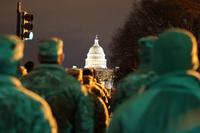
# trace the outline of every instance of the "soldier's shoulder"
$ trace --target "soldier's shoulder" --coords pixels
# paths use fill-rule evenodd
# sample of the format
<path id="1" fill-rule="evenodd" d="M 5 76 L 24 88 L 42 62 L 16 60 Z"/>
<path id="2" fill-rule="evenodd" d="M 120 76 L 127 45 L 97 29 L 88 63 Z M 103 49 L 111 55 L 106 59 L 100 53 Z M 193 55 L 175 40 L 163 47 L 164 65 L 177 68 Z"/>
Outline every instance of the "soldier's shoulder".
<path id="1" fill-rule="evenodd" d="M 32 71 L 26 75 L 23 76 L 19 79 L 22 81 L 26 81 L 31 80 L 36 78 L 34 77 L 40 77 L 42 75 L 46 75 L 44 74 L 46 73 L 42 72 L 36 70 L 34 70 Z"/>
<path id="2" fill-rule="evenodd" d="M 63 77 L 64 81 L 64 84 L 65 82 L 66 86 L 70 88 L 70 87 L 75 88 L 79 90 L 81 90 L 81 86 L 80 82 L 73 77 L 67 74 L 65 74 L 64 79 Z"/>
<path id="3" fill-rule="evenodd" d="M 18 109 L 18 110 L 22 109 L 21 111 L 29 110 L 29 111 L 33 113 L 37 107 L 37 110 L 41 105 L 41 103 L 35 100 L 31 97 L 27 95 L 21 91 L 17 90 L 19 89 L 15 87 L 7 87 L 6 89 L 8 90 L 1 89 L 0 92 L 0 106 L 4 106 L 8 109 L 15 110 L 13 109 Z"/>
<path id="4" fill-rule="evenodd" d="M 74 84 L 79 84 L 79 81 L 70 75 L 66 73 L 65 74 L 66 80 L 69 82 L 76 83 Z"/>
<path id="5" fill-rule="evenodd" d="M 140 108 L 144 108 L 147 107 L 148 103 L 156 96 L 161 92 L 158 90 L 150 90 L 148 92 L 147 90 L 144 94 L 140 95 L 136 96 L 138 97 L 131 97 L 124 103 L 118 108 L 116 112 L 118 112 L 120 114 L 122 112 L 124 112 L 124 114 L 130 114 L 130 112 L 138 112 L 136 111 L 141 112 L 139 111 L 140 109 L 143 110 Z"/>

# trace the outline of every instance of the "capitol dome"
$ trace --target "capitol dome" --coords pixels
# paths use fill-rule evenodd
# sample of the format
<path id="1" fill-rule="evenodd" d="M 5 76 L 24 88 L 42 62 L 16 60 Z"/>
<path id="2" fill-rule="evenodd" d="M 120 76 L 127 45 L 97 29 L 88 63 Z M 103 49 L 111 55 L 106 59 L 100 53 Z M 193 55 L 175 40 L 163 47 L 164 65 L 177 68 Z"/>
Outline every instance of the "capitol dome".
<path id="1" fill-rule="evenodd" d="M 96 37 L 93 45 L 89 50 L 89 51 L 87 55 L 87 57 L 85 61 L 85 68 L 107 68 L 107 64 L 106 66 L 107 60 L 106 61 L 104 51 L 103 49 L 99 44 L 99 40 L 97 36 Z"/>

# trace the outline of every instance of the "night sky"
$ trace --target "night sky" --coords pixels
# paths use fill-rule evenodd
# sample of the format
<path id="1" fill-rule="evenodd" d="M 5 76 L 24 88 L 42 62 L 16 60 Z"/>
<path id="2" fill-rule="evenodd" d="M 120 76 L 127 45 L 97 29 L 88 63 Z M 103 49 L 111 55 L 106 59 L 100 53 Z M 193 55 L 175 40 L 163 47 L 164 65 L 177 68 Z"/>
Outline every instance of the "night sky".
<path id="1" fill-rule="evenodd" d="M 62 38 L 64 41 L 65 57 L 65 61 L 63 65 L 66 67 L 70 67 L 73 65 L 80 67 L 84 66 L 86 55 L 89 49 L 92 45 L 96 34 L 98 34 L 100 39 L 100 44 L 104 49 L 107 59 L 110 54 L 109 47 L 112 37 L 119 27 L 123 25 L 129 13 L 131 6 L 132 0 L 22 0 L 22 8 L 34 14 L 34 41 L 26 41 L 25 57 L 22 64 L 28 60 L 37 61 L 37 45 L 39 40 L 49 37 L 54 36 Z M 16 6 L 17 0 L 2 0 L 0 6 L 0 34 L 16 34 Z M 111 62 L 108 60 L 109 64 Z"/>

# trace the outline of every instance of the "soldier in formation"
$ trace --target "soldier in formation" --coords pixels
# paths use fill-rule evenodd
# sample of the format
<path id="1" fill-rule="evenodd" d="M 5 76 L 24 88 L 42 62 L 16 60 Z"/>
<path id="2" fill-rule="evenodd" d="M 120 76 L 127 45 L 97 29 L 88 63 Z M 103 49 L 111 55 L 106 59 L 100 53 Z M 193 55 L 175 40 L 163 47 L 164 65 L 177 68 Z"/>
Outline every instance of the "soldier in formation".
<path id="1" fill-rule="evenodd" d="M 96 133 L 104 133 L 106 130 L 108 126 L 109 122 L 109 114 L 107 104 L 106 104 L 108 100 L 107 99 L 106 95 L 102 89 L 106 89 L 101 86 L 102 87 L 95 86 L 96 82 L 94 74 L 93 69 L 87 69 L 81 70 L 83 69 L 79 69 L 75 68 L 77 69 L 68 69 L 67 72 L 69 74 L 76 78 L 82 85 L 87 91 L 89 94 L 90 98 L 92 102 L 93 107 L 94 131 Z"/>
<path id="2" fill-rule="evenodd" d="M 88 95 L 87 91 L 82 87 L 78 81 L 66 73 L 64 69 L 61 65 L 64 59 L 63 46 L 63 41 L 57 38 L 52 38 L 41 41 L 39 45 L 39 53 L 38 58 L 39 56 L 40 65 L 35 67 L 30 73 L 22 78 L 23 85 L 27 87 L 31 90 L 37 93 L 45 99 L 46 99 L 50 106 L 56 119 L 58 124 L 58 128 L 60 133 L 93 133 L 93 119 L 92 104 Z"/>
<path id="3" fill-rule="evenodd" d="M 200 74 L 196 71 L 199 66 L 197 47 L 197 43 L 196 39 L 193 34 L 185 30 L 174 28 L 176 29 L 171 29 L 159 34 L 158 39 L 154 42 L 153 46 L 152 57 L 152 69 L 158 76 L 157 78 L 146 86 L 146 91 L 140 96 L 136 98 L 132 98 L 123 104 L 114 114 L 109 128 L 107 133 L 150 133 L 148 132 L 157 133 L 176 133 L 195 132 L 199 130 L 200 120 L 200 116 L 199 112 L 200 108 Z"/>
<path id="4" fill-rule="evenodd" d="M 147 84 L 156 77 L 156 76 L 152 70 L 152 60 L 151 60 L 153 44 L 157 39 L 157 37 L 153 36 L 147 36 L 149 37 L 144 37 L 139 40 L 139 49 L 138 53 L 140 64 L 139 63 L 139 68 L 134 72 L 130 74 L 126 77 L 118 82 L 117 85 L 115 93 L 113 94 L 111 107 L 111 111 L 114 112 L 119 105 L 120 105 L 126 101 L 131 97 L 136 97 L 144 92 L 144 89 Z"/>
<path id="5" fill-rule="evenodd" d="M 45 100 L 38 95 L 30 91 L 23 87 L 21 83 L 17 78 L 18 75 L 17 70 L 18 65 L 23 56 L 24 44 L 22 40 L 17 37 L 13 35 L 0 35 L 0 73 L 0 119 L 0 132 L 5 133 L 57 133 L 57 125 L 51 111 L 49 106 Z"/>

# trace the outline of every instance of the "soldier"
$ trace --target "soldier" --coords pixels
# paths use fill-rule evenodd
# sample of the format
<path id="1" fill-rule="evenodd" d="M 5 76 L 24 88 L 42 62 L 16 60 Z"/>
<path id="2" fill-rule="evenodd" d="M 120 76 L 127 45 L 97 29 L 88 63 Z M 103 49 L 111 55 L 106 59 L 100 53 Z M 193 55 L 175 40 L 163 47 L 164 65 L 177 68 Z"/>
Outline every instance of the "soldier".
<path id="1" fill-rule="evenodd" d="M 158 78 L 147 86 L 147 91 L 136 99 L 131 99 L 120 107 L 115 113 L 111 122 L 108 132 L 111 133 L 150 133 L 148 132 L 157 133 L 177 133 L 189 131 L 193 129 L 200 126 L 200 81 L 199 83 L 200 76 L 198 72 L 196 71 L 199 65 L 198 59 L 197 46 L 197 42 L 193 34 L 187 31 L 179 29 L 171 29 L 160 34 L 158 39 L 153 46 L 152 61 L 152 68 L 159 76 Z"/>
<path id="2" fill-rule="evenodd" d="M 92 106 L 89 98 L 87 95 L 87 91 L 81 88 L 80 83 L 75 79 L 66 73 L 64 69 L 61 65 L 63 61 L 64 57 L 63 48 L 63 43 L 61 39 L 55 38 L 51 38 L 46 40 L 41 41 L 39 45 L 39 60 L 41 64 L 37 66 L 26 76 L 22 78 L 23 84 L 30 89 L 45 98 L 50 105 L 52 109 L 54 115 L 58 123 L 59 131 L 61 133 L 89 133 L 93 132 L 93 119 Z"/>
<path id="3" fill-rule="evenodd" d="M 109 107 L 110 103 L 110 97 L 108 92 L 105 87 L 104 87 L 100 84 L 98 83 L 96 78 L 95 71 L 93 68 L 87 68 L 83 69 L 83 83 L 89 90 L 92 93 L 103 100 L 107 107 Z"/>
<path id="4" fill-rule="evenodd" d="M 115 93 L 114 92 L 113 97 L 111 105 L 111 110 L 113 113 L 115 109 L 124 102 L 128 100 L 129 98 L 133 96 L 136 97 L 139 93 L 143 93 L 145 85 L 149 82 L 154 79 L 155 76 L 153 72 L 152 71 L 152 61 L 151 61 L 153 42 L 158 38 L 154 36 L 149 36 L 147 37 L 141 38 L 139 41 L 139 51 L 138 53 L 140 62 L 139 67 L 136 71 L 130 74 L 126 77 L 118 82 L 117 85 Z"/>
<path id="5" fill-rule="evenodd" d="M 52 115 L 50 108 L 46 101 L 36 94 L 26 89 L 22 86 L 20 81 L 16 78 L 17 76 L 17 68 L 20 60 L 22 59 L 24 46 L 23 42 L 17 37 L 13 35 L 0 35 L 0 92 L 0 132 L 5 133 L 57 133 L 57 126 L 55 120 Z"/>
<path id="6" fill-rule="evenodd" d="M 99 95 L 100 95 L 102 94 L 99 94 L 97 95 L 95 92 L 91 91 L 91 85 L 93 86 L 93 82 L 91 83 L 91 80 L 87 82 L 88 84 L 83 85 L 87 90 L 89 94 L 90 98 L 92 102 L 93 110 L 94 114 L 93 119 L 94 117 L 94 133 L 104 133 L 106 130 L 108 126 L 109 122 L 109 113 L 106 105 L 102 99 Z M 74 69 L 68 69 L 67 72 L 69 74 L 76 78 L 81 83 L 83 83 L 83 73 L 82 69 L 77 69 L 78 68 Z M 102 91 L 100 90 L 98 90 L 99 93 Z M 90 70 L 89 72 L 91 72 Z"/>

